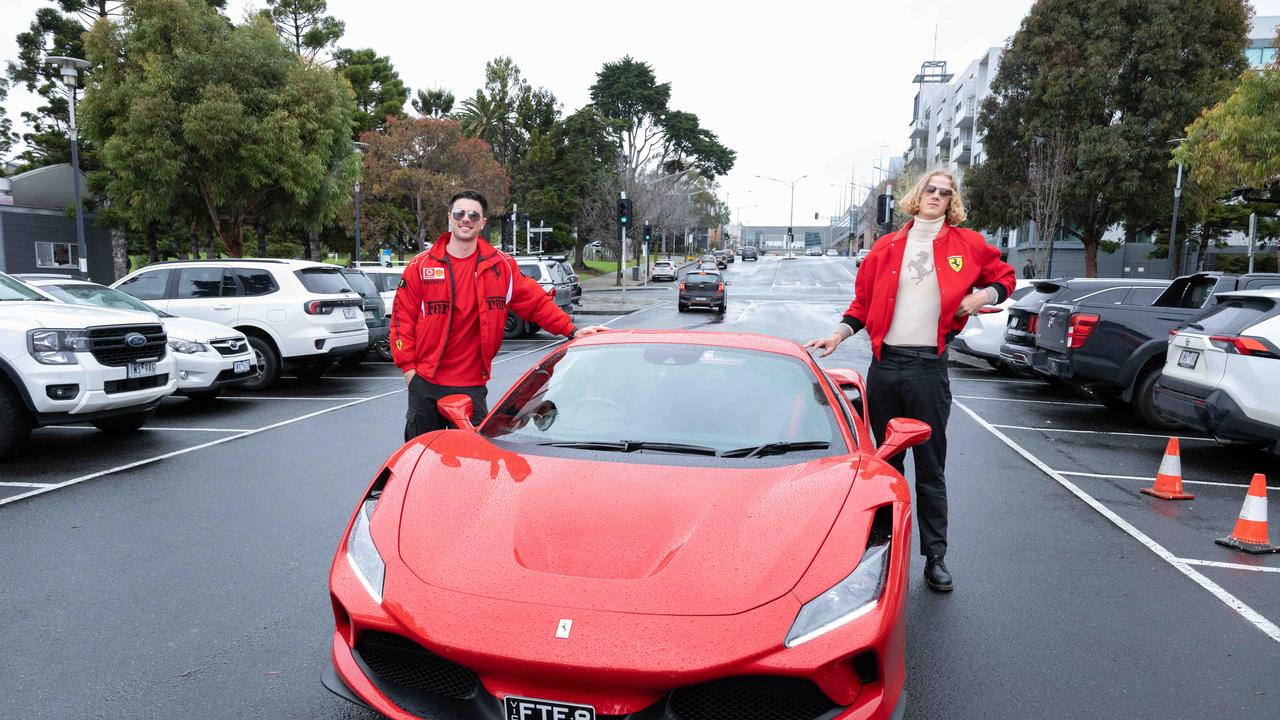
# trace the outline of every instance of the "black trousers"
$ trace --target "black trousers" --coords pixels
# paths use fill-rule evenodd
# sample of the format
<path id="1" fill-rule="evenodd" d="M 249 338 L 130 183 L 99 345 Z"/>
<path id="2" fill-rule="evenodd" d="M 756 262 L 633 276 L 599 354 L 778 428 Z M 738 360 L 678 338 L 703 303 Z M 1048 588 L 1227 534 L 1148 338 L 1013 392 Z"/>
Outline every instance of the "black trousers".
<path id="1" fill-rule="evenodd" d="M 440 399 L 451 394 L 465 394 L 472 398 L 473 406 L 472 423 L 478 425 L 487 414 L 487 388 L 483 386 L 461 387 L 436 385 L 415 374 L 408 385 L 408 408 L 405 427 L 405 443 L 419 435 L 448 427 L 449 421 L 439 413 L 436 402 Z"/>
<path id="2" fill-rule="evenodd" d="M 944 557 L 947 547 L 947 502 L 945 482 L 946 430 L 952 398 L 948 376 L 946 351 L 939 357 L 935 348 L 896 347 L 882 346 L 880 359 L 873 359 L 868 373 L 867 384 L 871 427 L 878 443 L 884 443 L 888 421 L 899 416 L 923 421 L 932 427 L 933 433 L 927 442 L 912 449 L 914 455 L 917 519 L 922 555 Z M 905 468 L 905 452 L 888 461 L 901 473 Z"/>

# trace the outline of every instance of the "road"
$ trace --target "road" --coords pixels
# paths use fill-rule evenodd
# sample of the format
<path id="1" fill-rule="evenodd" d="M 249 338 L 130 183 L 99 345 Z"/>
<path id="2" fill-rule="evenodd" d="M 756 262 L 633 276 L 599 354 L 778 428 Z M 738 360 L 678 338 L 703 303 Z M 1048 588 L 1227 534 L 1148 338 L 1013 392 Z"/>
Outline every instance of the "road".
<path id="1" fill-rule="evenodd" d="M 0 718 L 372 718 L 320 687 L 333 622 L 325 582 L 335 546 L 358 497 L 385 457 L 399 445 L 405 408 L 403 382 L 390 364 L 369 364 L 309 383 L 290 381 L 268 394 L 236 394 L 207 405 L 168 399 L 151 425 L 136 437 L 114 438 L 86 428 L 38 429 L 30 453 L 0 468 L 0 642 L 8 651 L 0 657 Z M 953 594 L 932 594 L 915 575 L 909 592 L 908 679 L 909 718 L 1276 718 L 1280 709 L 1280 556 L 1237 555 L 1211 543 L 1231 530 L 1252 472 L 1268 472 L 1274 509 L 1280 466 L 1275 459 L 1183 436 L 1183 467 L 1194 502 L 1166 503 L 1136 493 L 1158 467 L 1165 439 L 1081 396 L 956 360 L 952 370 L 954 404 L 948 430 Z M 801 341 L 829 333 L 852 295 L 855 270 L 847 258 L 770 258 L 731 265 L 728 313 L 676 312 L 674 287 L 642 291 L 664 302 L 627 316 L 591 318 L 617 328 L 686 328 L 720 332 L 760 332 Z M 495 364 L 490 405 L 555 341 L 546 334 L 507 344 Z M 871 352 L 862 333 L 820 363 L 866 371 Z"/>

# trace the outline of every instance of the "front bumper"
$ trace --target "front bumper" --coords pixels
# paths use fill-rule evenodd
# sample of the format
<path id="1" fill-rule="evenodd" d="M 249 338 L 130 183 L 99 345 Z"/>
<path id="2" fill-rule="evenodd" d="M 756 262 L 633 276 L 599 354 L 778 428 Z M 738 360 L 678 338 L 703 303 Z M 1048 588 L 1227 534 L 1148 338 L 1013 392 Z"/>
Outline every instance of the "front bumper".
<path id="1" fill-rule="evenodd" d="M 126 367 L 100 365 L 89 353 L 77 353 L 78 363 L 74 365 L 44 365 L 27 355 L 13 357 L 14 368 L 24 385 L 39 425 L 49 425 L 82 422 L 91 416 L 95 418 L 144 410 L 146 406 L 173 393 L 177 386 L 176 364 L 173 358 L 174 353 L 170 352 L 157 362 L 155 375 L 135 384 L 152 386 L 128 390 Z M 47 395 L 49 386 L 78 385 L 76 396 L 65 400 L 54 400 Z"/>
<path id="2" fill-rule="evenodd" d="M 254 365 L 255 357 L 250 351 L 239 355 L 223 356 L 215 351 L 191 354 L 183 354 L 170 351 L 177 364 L 177 394 L 209 390 L 233 382 L 253 377 L 255 373 Z M 249 361 L 249 371 L 237 375 L 234 371 L 235 363 Z"/>
<path id="3" fill-rule="evenodd" d="M 1221 388 L 1210 387 L 1168 377 L 1162 376 L 1154 390 L 1154 402 L 1163 414 L 1183 425 L 1212 435 L 1218 439 L 1233 442 L 1268 445 L 1274 451 L 1280 452 L 1280 427 L 1275 426 L 1249 418 L 1235 400 Z"/>

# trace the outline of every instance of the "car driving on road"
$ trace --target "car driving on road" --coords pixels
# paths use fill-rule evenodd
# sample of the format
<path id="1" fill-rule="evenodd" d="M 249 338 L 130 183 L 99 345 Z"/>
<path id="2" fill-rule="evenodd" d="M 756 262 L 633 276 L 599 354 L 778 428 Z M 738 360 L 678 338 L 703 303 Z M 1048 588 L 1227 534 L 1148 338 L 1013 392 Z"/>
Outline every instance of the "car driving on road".
<path id="1" fill-rule="evenodd" d="M 656 281 L 661 280 L 673 281 L 677 279 L 677 267 L 674 262 L 666 260 L 659 260 L 654 263 L 652 274 L 652 279 Z"/>
<path id="2" fill-rule="evenodd" d="M 909 486 L 885 459 L 929 436 L 927 424 L 896 418 L 878 450 L 841 385 L 862 386 L 854 371 L 820 369 L 796 343 L 759 335 L 670 331 L 614 331 L 559 347 L 518 381 L 477 429 L 470 426 L 470 398 L 454 395 L 440 400 L 440 409 L 458 428 L 421 435 L 390 456 L 361 497 L 331 564 L 329 586 L 335 623 L 324 684 L 336 694 L 391 718 L 569 718 L 580 720 L 819 718 L 899 719 L 905 709 L 905 595 L 912 537 Z M 707 387 L 733 387 L 735 392 L 706 401 Z"/>
<path id="3" fill-rule="evenodd" d="M 699 270 L 685 274 L 678 285 L 678 312 L 684 312 L 693 307 L 705 307 L 723 314 L 727 307 L 727 298 L 726 287 L 730 282 L 717 272 L 706 270 Z"/>

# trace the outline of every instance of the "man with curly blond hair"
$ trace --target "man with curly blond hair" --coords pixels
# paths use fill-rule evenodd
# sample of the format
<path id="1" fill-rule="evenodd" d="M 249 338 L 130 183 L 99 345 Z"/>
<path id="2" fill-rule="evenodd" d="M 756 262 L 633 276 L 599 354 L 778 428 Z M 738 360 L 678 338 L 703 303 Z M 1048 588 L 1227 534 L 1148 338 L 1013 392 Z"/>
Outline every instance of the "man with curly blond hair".
<path id="1" fill-rule="evenodd" d="M 952 398 L 947 370 L 947 345 L 971 317 L 985 306 L 1002 302 L 1014 289 L 1016 272 L 1000 258 L 1000 252 L 975 231 L 957 227 L 967 217 L 955 177 L 944 169 L 927 172 L 902 200 L 900 208 L 913 218 L 900 231 L 879 238 L 857 272 L 854 298 L 832 336 L 809 341 L 805 347 L 822 350 L 820 357 L 829 356 L 840 343 L 861 329 L 867 329 L 874 357 L 867 376 L 871 427 L 879 443 L 884 441 L 888 422 L 895 417 L 908 417 L 928 423 L 933 428 L 931 439 L 913 449 L 918 520 L 926 583 L 937 592 L 953 590 L 953 579 L 943 560 L 947 550 L 947 503 L 945 482 L 946 428 Z M 899 454 L 890 461 L 899 472 L 904 471 L 905 457 Z"/>

